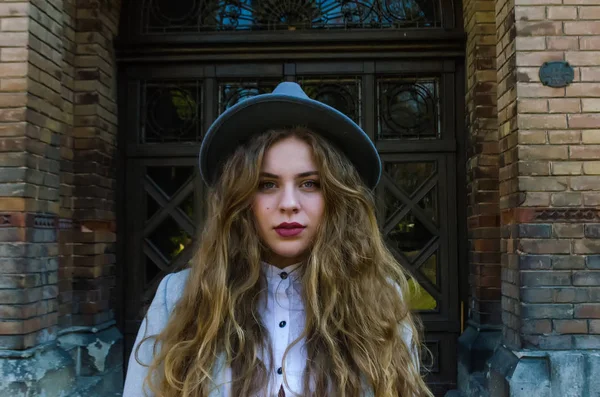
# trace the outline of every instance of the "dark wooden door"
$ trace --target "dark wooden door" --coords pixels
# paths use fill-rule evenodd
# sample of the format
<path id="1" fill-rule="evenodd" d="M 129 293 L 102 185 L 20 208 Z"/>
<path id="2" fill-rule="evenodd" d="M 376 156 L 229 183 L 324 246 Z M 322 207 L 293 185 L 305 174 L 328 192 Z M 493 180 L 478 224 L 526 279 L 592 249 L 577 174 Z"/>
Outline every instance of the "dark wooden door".
<path id="1" fill-rule="evenodd" d="M 310 61 L 259 63 L 217 63 L 180 66 L 131 67 L 126 70 L 128 135 L 126 169 L 127 198 L 125 215 L 128 221 L 126 266 L 127 272 L 124 328 L 127 347 L 131 346 L 145 310 L 162 276 L 185 266 L 192 253 L 195 233 L 202 224 L 204 190 L 197 169 L 197 155 L 203 132 L 221 112 L 238 102 L 257 94 L 269 92 L 282 80 L 298 81 L 310 96 L 332 105 L 359 123 L 372 138 L 381 154 L 384 172 L 380 184 L 376 190 L 380 223 L 389 246 L 401 264 L 410 272 L 414 309 L 419 312 L 426 328 L 426 343 L 434 358 L 429 376 L 429 383 L 441 393 L 455 383 L 456 340 L 460 332 L 457 253 L 456 150 L 455 68 L 452 61 L 386 61 Z"/>
<path id="2" fill-rule="evenodd" d="M 464 42 L 461 3 L 447 0 L 216 0 L 149 0 L 125 3 L 118 46 L 120 133 L 123 202 L 119 221 L 122 306 L 117 315 L 126 338 L 127 356 L 144 312 L 161 278 L 185 265 L 193 253 L 195 235 L 202 224 L 205 192 L 197 172 L 197 156 L 204 132 L 222 111 L 246 98 L 271 91 L 280 80 L 298 81 L 310 96 L 334 106 L 360 124 L 374 142 L 384 162 L 384 174 L 376 192 L 380 225 L 389 246 L 398 260 L 410 273 L 414 307 L 425 324 L 427 345 L 434 355 L 428 381 L 438 396 L 456 384 L 456 341 L 461 330 L 459 262 L 465 214 L 457 199 L 464 185 L 463 154 Z"/>

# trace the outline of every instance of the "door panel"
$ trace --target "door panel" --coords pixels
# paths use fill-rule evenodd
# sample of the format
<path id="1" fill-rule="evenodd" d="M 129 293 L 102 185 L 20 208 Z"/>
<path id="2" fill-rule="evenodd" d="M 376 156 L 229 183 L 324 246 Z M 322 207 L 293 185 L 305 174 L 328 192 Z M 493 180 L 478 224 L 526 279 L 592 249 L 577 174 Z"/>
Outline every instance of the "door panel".
<path id="1" fill-rule="evenodd" d="M 413 306 L 425 325 L 425 343 L 434 356 L 428 382 L 440 393 L 455 386 L 456 378 L 456 339 L 460 331 L 457 278 L 456 151 L 454 67 L 446 61 L 351 61 L 346 62 L 292 62 L 200 64 L 195 69 L 187 64 L 183 75 L 177 72 L 178 66 L 163 66 L 139 74 L 137 66 L 126 71 L 128 88 L 127 141 L 127 168 L 129 197 L 126 214 L 129 218 L 127 271 L 130 281 L 126 290 L 127 302 L 126 345 L 131 345 L 141 317 L 160 279 L 166 274 L 184 266 L 191 256 L 194 235 L 202 220 L 204 190 L 197 171 L 197 156 L 203 135 L 214 119 L 231 106 L 255 95 L 271 92 L 280 80 L 298 81 L 310 97 L 320 100 L 340 110 L 361 125 L 372 139 L 382 156 L 384 172 L 376 193 L 378 216 L 388 246 L 410 275 Z"/>
<path id="2" fill-rule="evenodd" d="M 127 235 L 128 254 L 127 259 L 125 330 L 124 328 L 126 355 L 128 355 L 144 315 L 162 278 L 169 273 L 185 268 L 193 254 L 193 239 L 202 223 L 203 199 L 204 189 L 198 173 L 196 158 L 149 158 L 147 159 L 128 159 L 127 164 L 127 215 L 130 220 Z"/>

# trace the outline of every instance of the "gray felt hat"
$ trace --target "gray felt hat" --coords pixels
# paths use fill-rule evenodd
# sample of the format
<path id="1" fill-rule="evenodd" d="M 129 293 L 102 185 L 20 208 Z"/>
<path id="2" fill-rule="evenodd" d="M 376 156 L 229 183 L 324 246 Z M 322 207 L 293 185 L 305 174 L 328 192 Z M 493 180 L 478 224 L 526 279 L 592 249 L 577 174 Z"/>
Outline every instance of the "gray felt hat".
<path id="1" fill-rule="evenodd" d="M 304 126 L 324 137 L 338 147 L 354 165 L 368 188 L 374 188 L 378 183 L 381 172 L 381 162 L 377 151 L 371 140 L 357 124 L 343 113 L 321 102 L 309 98 L 297 83 L 283 82 L 278 85 L 272 93 L 259 95 L 240 102 L 227 110 L 218 117 L 208 130 L 203 140 L 199 156 L 199 164 L 202 177 L 207 185 L 213 185 L 219 177 L 223 164 L 233 153 L 237 147 L 256 135 L 271 129 L 300 126 Z"/>

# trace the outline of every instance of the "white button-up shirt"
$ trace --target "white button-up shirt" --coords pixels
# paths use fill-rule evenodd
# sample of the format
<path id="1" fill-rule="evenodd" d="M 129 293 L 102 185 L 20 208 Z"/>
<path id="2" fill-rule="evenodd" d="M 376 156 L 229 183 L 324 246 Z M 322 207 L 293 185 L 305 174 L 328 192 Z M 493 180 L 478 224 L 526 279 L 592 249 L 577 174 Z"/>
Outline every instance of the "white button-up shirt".
<path id="1" fill-rule="evenodd" d="M 283 364 L 284 351 L 302 333 L 305 323 L 305 314 L 301 291 L 301 284 L 298 278 L 298 265 L 280 269 L 263 262 L 263 270 L 266 277 L 266 299 L 263 299 L 258 309 L 262 320 L 270 335 L 274 359 L 273 372 L 269 377 L 268 396 L 276 397 L 283 384 L 286 397 L 301 394 L 303 388 L 303 374 L 307 360 L 307 355 L 304 340 L 299 341 L 289 352 Z M 180 298 L 187 281 L 189 269 L 166 276 L 161 282 L 145 318 L 140 327 L 129 362 L 123 395 L 127 397 L 153 397 L 149 390 L 143 387 L 148 368 L 153 356 L 153 340 L 147 341 L 140 346 L 138 356 L 143 365 L 137 362 L 135 358 L 136 348 L 144 337 L 159 334 L 166 326 L 174 306 Z M 231 382 L 232 376 L 230 367 L 223 367 L 214 375 L 218 389 L 211 392 L 210 396 L 231 397 Z M 403 337 L 410 347 L 412 335 L 408 327 L 400 327 Z M 269 369 L 269 357 L 260 357 L 266 365 Z M 418 354 L 413 350 L 415 365 L 418 365 Z M 287 387 L 284 383 L 284 367 Z"/>
<path id="2" fill-rule="evenodd" d="M 266 299 L 259 309 L 263 323 L 268 330 L 271 338 L 273 352 L 274 368 L 269 389 L 269 395 L 276 396 L 282 384 L 287 396 L 302 393 L 303 377 L 307 359 L 307 354 L 303 340 L 293 346 L 286 357 L 284 366 L 283 357 L 285 352 L 289 345 L 302 334 L 305 323 L 305 315 L 300 283 L 298 277 L 298 264 L 281 269 L 263 262 L 263 268 L 267 283 Z M 289 389 L 284 383 L 283 369 L 285 369 L 285 375 Z M 262 360 L 267 364 L 267 360 Z"/>

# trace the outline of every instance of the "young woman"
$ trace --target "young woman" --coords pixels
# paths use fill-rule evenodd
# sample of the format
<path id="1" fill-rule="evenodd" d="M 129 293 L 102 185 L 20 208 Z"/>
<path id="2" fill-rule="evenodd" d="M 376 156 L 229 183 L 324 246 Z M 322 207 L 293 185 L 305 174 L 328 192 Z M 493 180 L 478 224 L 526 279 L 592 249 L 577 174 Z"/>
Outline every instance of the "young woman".
<path id="1" fill-rule="evenodd" d="M 241 102 L 221 115 L 206 134 L 200 154 L 200 172 L 210 188 L 209 211 L 199 248 L 189 269 L 164 277 L 142 324 L 129 363 L 123 396 L 200 397 L 275 396 L 418 397 L 431 395 L 419 373 L 419 337 L 404 294 L 409 285 L 401 267 L 386 248 L 376 222 L 372 192 L 380 177 L 381 165 L 377 152 L 367 135 L 348 117 L 328 106 L 308 98 L 296 83 L 281 83 L 274 92 Z"/>

